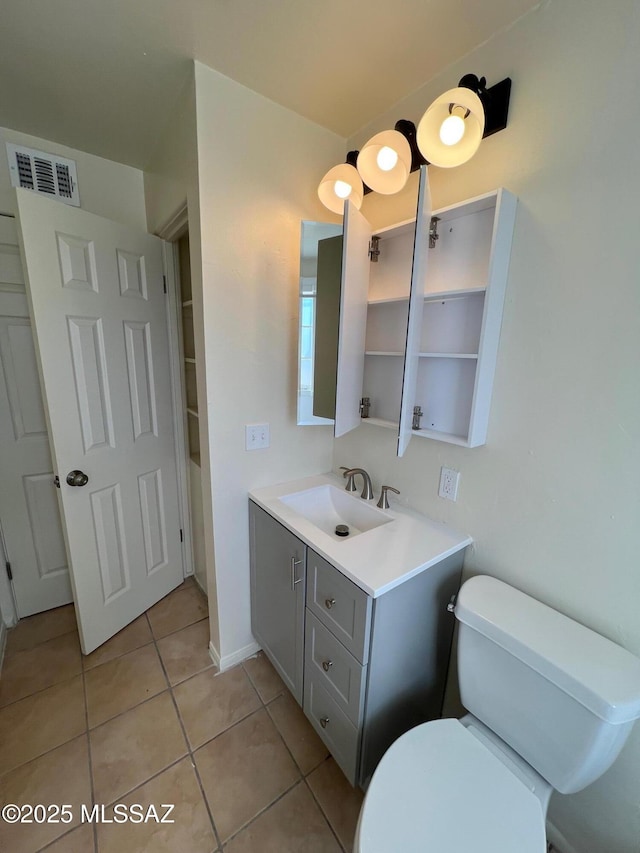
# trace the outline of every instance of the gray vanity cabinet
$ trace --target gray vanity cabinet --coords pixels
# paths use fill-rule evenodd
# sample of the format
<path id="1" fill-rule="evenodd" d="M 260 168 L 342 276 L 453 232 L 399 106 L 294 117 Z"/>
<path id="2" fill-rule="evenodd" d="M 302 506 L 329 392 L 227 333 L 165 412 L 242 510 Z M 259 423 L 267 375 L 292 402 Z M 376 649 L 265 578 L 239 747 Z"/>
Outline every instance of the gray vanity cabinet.
<path id="1" fill-rule="evenodd" d="M 253 633 L 352 785 L 365 787 L 386 749 L 403 733 L 414 726 L 441 715 L 454 623 L 446 605 L 459 588 L 464 551 L 460 550 L 374 599 L 250 500 L 252 617 Z M 292 563 L 299 560 L 294 577 Z"/>
<path id="2" fill-rule="evenodd" d="M 251 613 L 253 634 L 269 658 L 298 703 L 302 705 L 303 693 L 304 641 L 304 610 L 306 574 L 306 546 L 295 536 L 254 503 L 250 503 L 251 579 Z"/>

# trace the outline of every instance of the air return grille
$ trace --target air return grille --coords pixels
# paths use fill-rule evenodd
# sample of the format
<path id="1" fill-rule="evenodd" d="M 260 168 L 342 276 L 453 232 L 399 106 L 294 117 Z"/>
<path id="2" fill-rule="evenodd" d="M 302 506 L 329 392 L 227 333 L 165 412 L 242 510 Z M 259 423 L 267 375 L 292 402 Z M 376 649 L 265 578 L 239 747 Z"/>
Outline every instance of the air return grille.
<path id="1" fill-rule="evenodd" d="M 6 143 L 12 185 L 32 190 L 39 194 L 58 199 L 68 204 L 80 206 L 75 162 L 64 158 L 10 143 Z"/>

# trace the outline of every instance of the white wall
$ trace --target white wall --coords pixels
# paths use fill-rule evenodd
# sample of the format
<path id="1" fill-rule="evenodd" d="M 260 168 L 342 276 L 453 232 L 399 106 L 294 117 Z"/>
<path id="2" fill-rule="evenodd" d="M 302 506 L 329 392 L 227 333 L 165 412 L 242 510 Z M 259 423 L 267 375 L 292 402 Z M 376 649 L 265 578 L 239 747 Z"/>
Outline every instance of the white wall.
<path id="1" fill-rule="evenodd" d="M 638 93 L 640 6 L 632 0 L 604 4 L 595 0 L 554 0 L 545 4 L 422 88 L 348 142 L 356 149 L 373 133 L 404 117 L 417 121 L 430 101 L 468 72 L 486 75 L 490 84 L 510 75 L 514 81 L 508 129 L 484 142 L 474 160 L 457 170 L 430 169 L 436 207 L 504 185 L 518 195 L 519 203 L 487 446 L 471 450 L 414 438 L 404 459 L 395 459 L 392 433 L 367 425 L 335 443 L 334 464 L 365 466 L 376 483 L 394 484 L 414 507 L 471 534 L 476 542 L 466 561 L 466 572 L 493 574 L 536 596 L 640 655 L 640 575 L 635 537 L 640 516 L 640 265 L 638 250 L 638 198 L 640 194 Z M 581 794 L 553 797 L 549 817 L 579 853 L 637 853 L 640 849 L 640 724 L 636 727 L 623 753 L 609 773 Z M 461 471 L 460 499 L 454 504 L 436 497 L 441 464 Z M 379 226 L 399 213 L 379 197 L 366 199 L 362 210 Z"/>
<path id="2" fill-rule="evenodd" d="M 331 427 L 296 427 L 298 281 L 300 220 L 326 218 L 315 193 L 320 176 L 344 156 L 344 140 L 196 62 L 196 100 L 206 377 L 206 400 L 210 446 L 216 579 L 220 633 L 218 650 L 224 663 L 253 645 L 250 623 L 247 493 L 250 488 L 331 468 Z M 272 442 L 269 449 L 247 452 L 244 448 L 244 424 L 269 422 Z"/>
<path id="3" fill-rule="evenodd" d="M 9 129 L 0 127 L 0 211 L 15 213 L 14 191 L 12 191 L 5 142 L 10 142 L 64 157 L 76 161 L 81 208 L 96 214 L 143 230 L 147 228 L 144 193 L 143 172 L 138 169 L 111 161 L 46 140 Z"/>

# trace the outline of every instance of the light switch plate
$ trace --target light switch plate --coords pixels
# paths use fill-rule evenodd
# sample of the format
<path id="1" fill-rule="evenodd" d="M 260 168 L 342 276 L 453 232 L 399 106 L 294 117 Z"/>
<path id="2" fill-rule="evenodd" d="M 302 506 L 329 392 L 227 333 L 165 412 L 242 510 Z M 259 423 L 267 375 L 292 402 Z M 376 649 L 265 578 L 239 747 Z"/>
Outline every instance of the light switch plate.
<path id="1" fill-rule="evenodd" d="M 441 497 L 455 502 L 457 498 L 460 474 L 459 472 L 446 467 L 442 467 L 438 494 Z"/>
<path id="2" fill-rule="evenodd" d="M 269 424 L 247 424 L 245 427 L 245 450 L 254 450 L 268 448 L 270 444 L 270 435 Z"/>

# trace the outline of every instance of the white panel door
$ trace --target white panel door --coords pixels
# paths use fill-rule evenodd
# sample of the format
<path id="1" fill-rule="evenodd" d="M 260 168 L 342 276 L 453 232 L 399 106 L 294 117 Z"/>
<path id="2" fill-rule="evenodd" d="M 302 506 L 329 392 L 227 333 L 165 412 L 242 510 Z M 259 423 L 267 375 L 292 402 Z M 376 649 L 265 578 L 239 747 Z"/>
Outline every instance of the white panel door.
<path id="1" fill-rule="evenodd" d="M 50 450 L 18 244 L 16 225 L 13 218 L 0 216 L 0 528 L 13 578 L 13 587 L 19 618 L 69 603 L 72 599 L 66 554 L 52 467 Z"/>
<path id="2" fill-rule="evenodd" d="M 418 200 L 414 241 L 412 270 L 403 377 L 397 455 L 403 456 L 408 446 L 412 433 L 413 408 L 415 404 L 424 303 L 425 286 L 427 270 L 431 205 L 427 165 L 421 167 L 420 174 Z"/>
<path id="3" fill-rule="evenodd" d="M 369 248 L 372 232 L 371 226 L 362 214 L 349 202 L 345 202 L 342 272 L 338 345 L 337 381 L 334 436 L 338 437 L 359 426 L 361 421 L 359 407 L 363 385 L 368 292 L 369 284 Z"/>
<path id="4" fill-rule="evenodd" d="M 159 239 L 86 212 L 17 189 L 19 220 L 27 281 L 55 467 L 60 479 L 60 492 L 71 577 L 83 651 L 88 654 L 178 585 L 183 579 L 172 408 L 166 298 L 163 289 L 162 243 Z"/>

